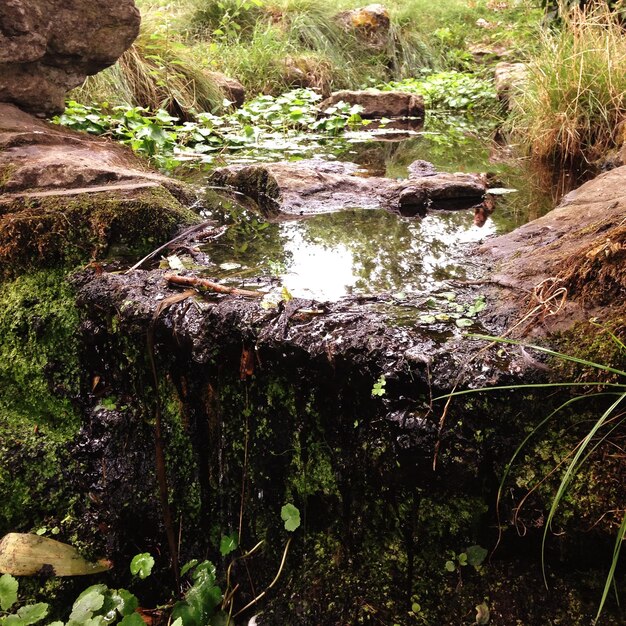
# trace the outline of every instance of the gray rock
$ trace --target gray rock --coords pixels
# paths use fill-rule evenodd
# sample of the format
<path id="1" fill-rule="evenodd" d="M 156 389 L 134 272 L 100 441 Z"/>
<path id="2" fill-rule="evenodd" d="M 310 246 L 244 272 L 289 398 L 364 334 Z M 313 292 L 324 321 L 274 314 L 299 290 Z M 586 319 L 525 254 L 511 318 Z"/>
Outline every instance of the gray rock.
<path id="1" fill-rule="evenodd" d="M 429 209 L 458 209 L 476 205 L 482 201 L 487 185 L 480 176 L 471 174 L 456 174 L 436 172 L 431 164 L 421 161 L 415 167 L 409 166 L 410 176 L 408 180 L 398 180 L 375 176 L 364 176 L 355 163 L 329 162 L 313 159 L 294 162 L 281 162 L 219 168 L 211 174 L 210 183 L 222 187 L 229 187 L 255 201 L 266 217 L 277 219 L 291 219 L 350 208 L 381 208 L 399 213 L 408 217 L 422 215 Z"/>
<path id="2" fill-rule="evenodd" d="M 12 103 L 32 113 L 50 115 L 63 111 L 66 92 L 82 83 L 85 77 L 112 65 L 131 44 L 139 32 L 140 16 L 133 0 L 77 0 L 70 2 L 63 0 L 4 0 L 0 5 L 0 102 Z"/>
<path id="3" fill-rule="evenodd" d="M 514 105 L 514 95 L 522 89 L 526 82 L 528 74 L 528 66 L 524 63 L 518 63 L 500 62 L 495 66 L 494 73 L 495 88 L 499 99 L 506 104 L 510 110 Z"/>

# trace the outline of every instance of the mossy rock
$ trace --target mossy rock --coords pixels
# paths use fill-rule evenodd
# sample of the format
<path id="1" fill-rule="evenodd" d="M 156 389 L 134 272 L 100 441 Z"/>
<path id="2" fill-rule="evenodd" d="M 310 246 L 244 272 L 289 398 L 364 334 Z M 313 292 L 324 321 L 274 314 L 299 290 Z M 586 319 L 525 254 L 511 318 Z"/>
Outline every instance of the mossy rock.
<path id="1" fill-rule="evenodd" d="M 32 268 L 58 266 L 72 267 L 78 264 L 104 258 L 114 250 L 129 255 L 140 256 L 157 247 L 173 235 L 180 224 L 190 224 L 198 221 L 197 215 L 185 208 L 165 189 L 155 184 L 136 188 L 70 195 L 55 195 L 15 198 L 4 210 L 0 207 L 0 260 L 2 267 L 0 275 L 8 277 Z"/>
<path id="2" fill-rule="evenodd" d="M 27 530 L 49 516 L 65 517 L 71 508 L 63 477 L 73 465 L 66 445 L 78 430 L 80 422 L 75 401 L 78 395 L 80 375 L 77 334 L 79 321 L 73 293 L 61 271 L 49 269 L 0 284 L 0 300 L 4 304 L 0 309 L 0 534 L 13 530 Z"/>

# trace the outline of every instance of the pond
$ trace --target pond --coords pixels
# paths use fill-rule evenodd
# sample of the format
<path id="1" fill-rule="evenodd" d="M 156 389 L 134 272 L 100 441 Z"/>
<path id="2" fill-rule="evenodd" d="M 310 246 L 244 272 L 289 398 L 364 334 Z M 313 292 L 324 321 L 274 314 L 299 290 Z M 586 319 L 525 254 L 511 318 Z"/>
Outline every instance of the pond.
<path id="1" fill-rule="evenodd" d="M 432 162 L 439 171 L 487 173 L 490 183 L 489 205 L 467 209 L 430 211 L 423 219 L 405 218 L 387 211 L 349 207 L 343 211 L 290 221 L 268 222 L 256 211 L 208 188 L 206 198 L 207 214 L 230 226 L 225 235 L 204 249 L 210 260 L 206 274 L 238 286 L 281 284 L 294 296 L 324 300 L 335 300 L 345 295 L 385 292 L 416 293 L 444 288 L 449 279 L 466 280 L 477 278 L 479 269 L 471 257 L 471 247 L 491 236 L 504 233 L 549 211 L 560 194 L 548 173 L 531 169 L 529 164 L 511 156 L 509 149 L 492 140 L 492 127 L 450 117 L 427 120 L 423 130 L 350 132 L 336 138 L 301 137 L 293 143 L 272 144 L 277 149 L 260 149 L 253 153 L 235 153 L 225 157 L 225 163 L 246 163 L 318 157 L 357 163 L 364 176 L 383 176 L 396 179 L 407 178 L 407 166 L 418 159 Z M 568 185 L 566 176 L 559 184 L 565 189 Z"/>

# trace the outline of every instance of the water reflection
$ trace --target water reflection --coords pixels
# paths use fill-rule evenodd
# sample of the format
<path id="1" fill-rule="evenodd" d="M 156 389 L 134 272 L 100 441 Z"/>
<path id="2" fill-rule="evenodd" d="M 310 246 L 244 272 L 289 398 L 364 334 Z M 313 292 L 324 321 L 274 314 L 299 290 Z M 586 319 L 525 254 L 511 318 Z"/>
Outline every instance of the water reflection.
<path id="1" fill-rule="evenodd" d="M 421 220 L 406 220 L 382 210 L 350 210 L 332 214 L 318 215 L 307 220 L 271 224 L 242 249 L 245 233 L 233 238 L 237 228 L 231 230 L 231 240 L 210 248 L 209 253 L 214 265 L 211 271 L 222 277 L 242 278 L 249 274 L 275 274 L 294 296 L 320 299 L 335 299 L 347 294 L 387 291 L 418 292 L 436 287 L 449 278 L 465 278 L 473 276 L 471 264 L 466 260 L 466 244 L 474 243 L 495 232 L 496 226 L 490 217 L 481 228 L 474 225 L 474 211 L 433 213 Z M 235 263 L 240 267 L 234 271 L 222 272 L 219 266 L 226 263 Z"/>

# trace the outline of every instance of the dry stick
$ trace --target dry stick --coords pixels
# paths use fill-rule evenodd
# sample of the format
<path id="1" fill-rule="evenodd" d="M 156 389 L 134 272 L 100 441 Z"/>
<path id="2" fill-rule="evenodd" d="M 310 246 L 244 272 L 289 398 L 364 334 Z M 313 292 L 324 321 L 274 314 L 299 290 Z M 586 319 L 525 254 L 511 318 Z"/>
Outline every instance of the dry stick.
<path id="1" fill-rule="evenodd" d="M 280 577 L 281 574 L 284 567 L 290 544 L 294 536 L 290 536 L 287 542 L 284 550 L 282 559 L 280 564 L 279 569 L 275 577 L 265 590 L 257 596 L 245 606 L 236 613 L 233 617 L 235 618 L 262 599 L 265 595 L 276 583 Z"/>
<path id="2" fill-rule="evenodd" d="M 259 298 L 264 298 L 265 292 L 260 292 L 229 287 L 206 279 L 190 276 L 182 276 L 174 274 L 166 274 L 164 277 L 167 281 L 174 284 L 212 291 L 219 293 Z"/>
<path id="3" fill-rule="evenodd" d="M 130 268 L 123 273 L 128 274 L 137 269 L 146 262 L 151 259 L 163 250 L 172 244 L 200 230 L 210 224 L 214 224 L 214 220 L 206 220 L 187 229 L 172 239 L 151 252 L 140 260 Z M 224 232 L 226 231 L 221 231 L 218 236 Z"/>

